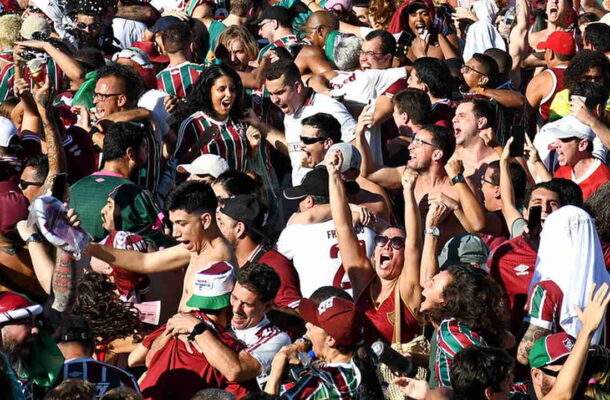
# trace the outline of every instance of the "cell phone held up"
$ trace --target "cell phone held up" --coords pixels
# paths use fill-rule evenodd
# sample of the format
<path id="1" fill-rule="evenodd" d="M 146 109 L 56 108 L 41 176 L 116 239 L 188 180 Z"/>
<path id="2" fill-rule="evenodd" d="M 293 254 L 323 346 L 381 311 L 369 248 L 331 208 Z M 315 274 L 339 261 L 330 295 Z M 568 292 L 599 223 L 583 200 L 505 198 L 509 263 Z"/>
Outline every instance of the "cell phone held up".
<path id="1" fill-rule="evenodd" d="M 541 221 L 542 207 L 540 206 L 534 206 L 529 208 L 528 217 L 528 224 L 527 222 L 528 230 L 528 234 L 530 238 L 534 239 L 539 237 L 542 229 Z"/>
<path id="2" fill-rule="evenodd" d="M 510 157 L 523 157 L 524 153 L 525 135 L 525 130 L 523 126 L 512 126 L 510 132 L 511 136 L 513 140 L 510 146 L 510 154 L 509 152 Z"/>

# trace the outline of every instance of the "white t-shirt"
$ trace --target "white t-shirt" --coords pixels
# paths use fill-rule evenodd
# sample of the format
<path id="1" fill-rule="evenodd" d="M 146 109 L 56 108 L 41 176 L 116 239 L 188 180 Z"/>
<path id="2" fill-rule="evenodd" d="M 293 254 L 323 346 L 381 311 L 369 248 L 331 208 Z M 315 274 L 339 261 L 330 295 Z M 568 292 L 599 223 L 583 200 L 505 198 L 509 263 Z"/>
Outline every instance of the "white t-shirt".
<path id="1" fill-rule="evenodd" d="M 268 377 L 273 359 L 279 350 L 284 346 L 291 344 L 291 340 L 287 333 L 281 330 L 270 322 L 265 315 L 261 322 L 255 326 L 247 329 L 239 330 L 233 330 L 236 337 L 246 345 L 246 351 L 261 364 L 263 371 L 257 378 L 257 381 L 262 390 Z"/>
<path id="2" fill-rule="evenodd" d="M 398 80 L 407 78 L 407 72 L 405 68 L 393 68 L 389 69 L 379 69 L 348 71 L 336 71 L 339 75 L 329 81 L 333 96 L 344 96 L 343 102 L 351 113 L 356 119 L 364 107 L 370 100 L 375 99 L 385 93 L 388 88 Z M 374 164 L 379 167 L 383 166 L 383 158 L 381 138 L 381 127 L 378 123 L 366 131 L 365 135 L 371 149 Z"/>
<path id="3" fill-rule="evenodd" d="M 179 10 L 183 8 L 184 4 L 184 0 L 152 0 L 148 3 L 156 9 L 161 13 L 168 11 Z"/>
<path id="4" fill-rule="evenodd" d="M 133 44 L 142 40 L 143 33 L 147 27 L 144 23 L 137 21 L 120 18 L 113 18 L 112 24 L 113 34 L 114 38 L 118 41 L 122 49 L 129 47 Z"/>
<path id="5" fill-rule="evenodd" d="M 304 106 L 292 115 L 284 115 L 284 129 L 286 140 L 288 145 L 292 168 L 292 186 L 299 186 L 305 174 L 312 169 L 301 166 L 301 147 L 300 136 L 302 128 L 301 121 L 305 118 L 320 112 L 330 114 L 336 118 L 341 125 L 342 141 L 347 142 L 351 142 L 355 137 L 356 122 L 343 104 L 327 96 L 313 92 L 306 101 Z"/>
<path id="6" fill-rule="evenodd" d="M 344 272 L 338 246 L 334 222 L 331 220 L 323 223 L 300 225 L 288 225 L 282 232 L 277 243 L 277 251 L 292 261 L 299 277 L 303 297 L 308 297 L 317 289 L 322 286 L 340 286 L 346 289 L 351 294 L 351 287 L 348 276 Z M 357 234 L 360 244 L 365 246 L 366 256 L 370 258 L 373 254 L 375 246 L 375 232 L 366 227 L 358 227 Z"/>

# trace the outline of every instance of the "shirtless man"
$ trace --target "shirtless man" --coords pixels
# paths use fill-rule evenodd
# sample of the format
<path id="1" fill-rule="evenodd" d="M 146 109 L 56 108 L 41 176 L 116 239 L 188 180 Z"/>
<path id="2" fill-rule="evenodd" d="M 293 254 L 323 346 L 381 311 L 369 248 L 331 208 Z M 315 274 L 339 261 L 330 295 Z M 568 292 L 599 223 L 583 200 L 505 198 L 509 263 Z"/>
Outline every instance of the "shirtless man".
<path id="1" fill-rule="evenodd" d="M 464 176 L 471 179 L 478 193 L 480 190 L 480 178 L 484 174 L 488 164 L 493 161 L 500 159 L 494 149 L 486 145 L 480 134 L 483 130 L 491 128 L 495 125 L 495 111 L 489 101 L 480 99 L 466 100 L 459 104 L 452 122 L 456 141 L 457 148 L 454 157 L 462 161 L 464 168 Z"/>
<path id="2" fill-rule="evenodd" d="M 303 75 L 308 74 L 321 74 L 327 71 L 332 71 L 332 66 L 325 54 L 325 45 L 328 34 L 339 29 L 339 23 L 336 17 L 327 11 L 318 11 L 311 14 L 305 24 L 305 39 L 312 44 L 303 47 L 295 59 L 295 63 Z"/>
<path id="3" fill-rule="evenodd" d="M 449 161 L 455 150 L 455 138 L 450 130 L 435 126 L 427 126 L 416 134 L 409 148 L 411 158 L 406 165 L 419 173 L 415 189 L 415 197 L 419 205 L 422 217 L 425 218 L 429 203 L 435 201 L 444 202 L 454 213 L 446 218 L 440 226 L 432 228 L 430 233 L 440 236 L 439 243 L 439 249 L 450 238 L 465 231 L 472 232 L 477 232 L 483 229 L 485 224 L 485 214 L 483 209 L 464 178 L 461 161 L 456 159 Z M 362 121 L 367 120 L 366 112 L 359 120 L 359 127 L 356 132 L 357 137 L 356 144 L 362 155 L 361 175 L 373 182 L 388 189 L 397 189 L 401 187 L 401 178 L 405 167 L 375 169 L 371 161 L 369 145 L 362 138 Z"/>
<path id="4" fill-rule="evenodd" d="M 211 187 L 206 183 L 199 181 L 187 181 L 180 185 L 171 193 L 166 202 L 166 206 L 169 211 L 169 217 L 173 224 L 173 236 L 180 244 L 170 248 L 151 253 L 142 253 L 134 251 L 120 250 L 94 243 L 90 244 L 87 250 L 89 255 L 126 270 L 144 274 L 163 272 L 187 267 L 184 278 L 183 289 L 178 312 L 187 312 L 193 308 L 186 306 L 186 301 L 192 296 L 193 278 L 196 273 L 209 268 L 216 263 L 226 261 L 236 265 L 235 257 L 230 245 L 221 234 L 217 225 L 215 214 L 217 206 L 217 200 Z"/>

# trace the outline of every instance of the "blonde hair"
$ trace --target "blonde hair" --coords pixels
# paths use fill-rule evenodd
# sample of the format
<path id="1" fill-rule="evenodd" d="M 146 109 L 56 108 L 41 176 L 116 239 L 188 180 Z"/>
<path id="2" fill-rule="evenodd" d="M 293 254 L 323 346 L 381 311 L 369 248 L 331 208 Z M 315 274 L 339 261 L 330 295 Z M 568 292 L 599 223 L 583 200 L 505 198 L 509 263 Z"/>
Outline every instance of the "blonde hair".
<path id="1" fill-rule="evenodd" d="M 224 58 L 223 52 L 227 55 L 230 42 L 237 40 L 241 41 L 248 58 L 252 60 L 256 59 L 258 52 L 258 47 L 255 39 L 247 29 L 241 26 L 235 25 L 231 25 L 220 34 L 215 51 L 216 58 Z"/>
<path id="2" fill-rule="evenodd" d="M 19 40 L 19 36 L 22 22 L 21 18 L 17 15 L 12 14 L 8 14 L 0 17 L 0 48 L 4 51 L 12 50 L 15 42 Z"/>

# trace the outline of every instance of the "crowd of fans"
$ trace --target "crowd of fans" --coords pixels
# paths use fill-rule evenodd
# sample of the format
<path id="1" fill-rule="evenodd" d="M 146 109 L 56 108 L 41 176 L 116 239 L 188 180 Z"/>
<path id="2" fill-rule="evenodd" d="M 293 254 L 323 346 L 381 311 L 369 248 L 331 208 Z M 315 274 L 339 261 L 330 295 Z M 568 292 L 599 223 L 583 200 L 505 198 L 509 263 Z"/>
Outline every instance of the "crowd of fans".
<path id="1" fill-rule="evenodd" d="M 587 0 L 0 0 L 0 398 L 11 400 L 66 399 L 72 400 L 339 399 L 610 399 L 610 333 L 606 313 L 610 295 L 610 1 Z"/>

